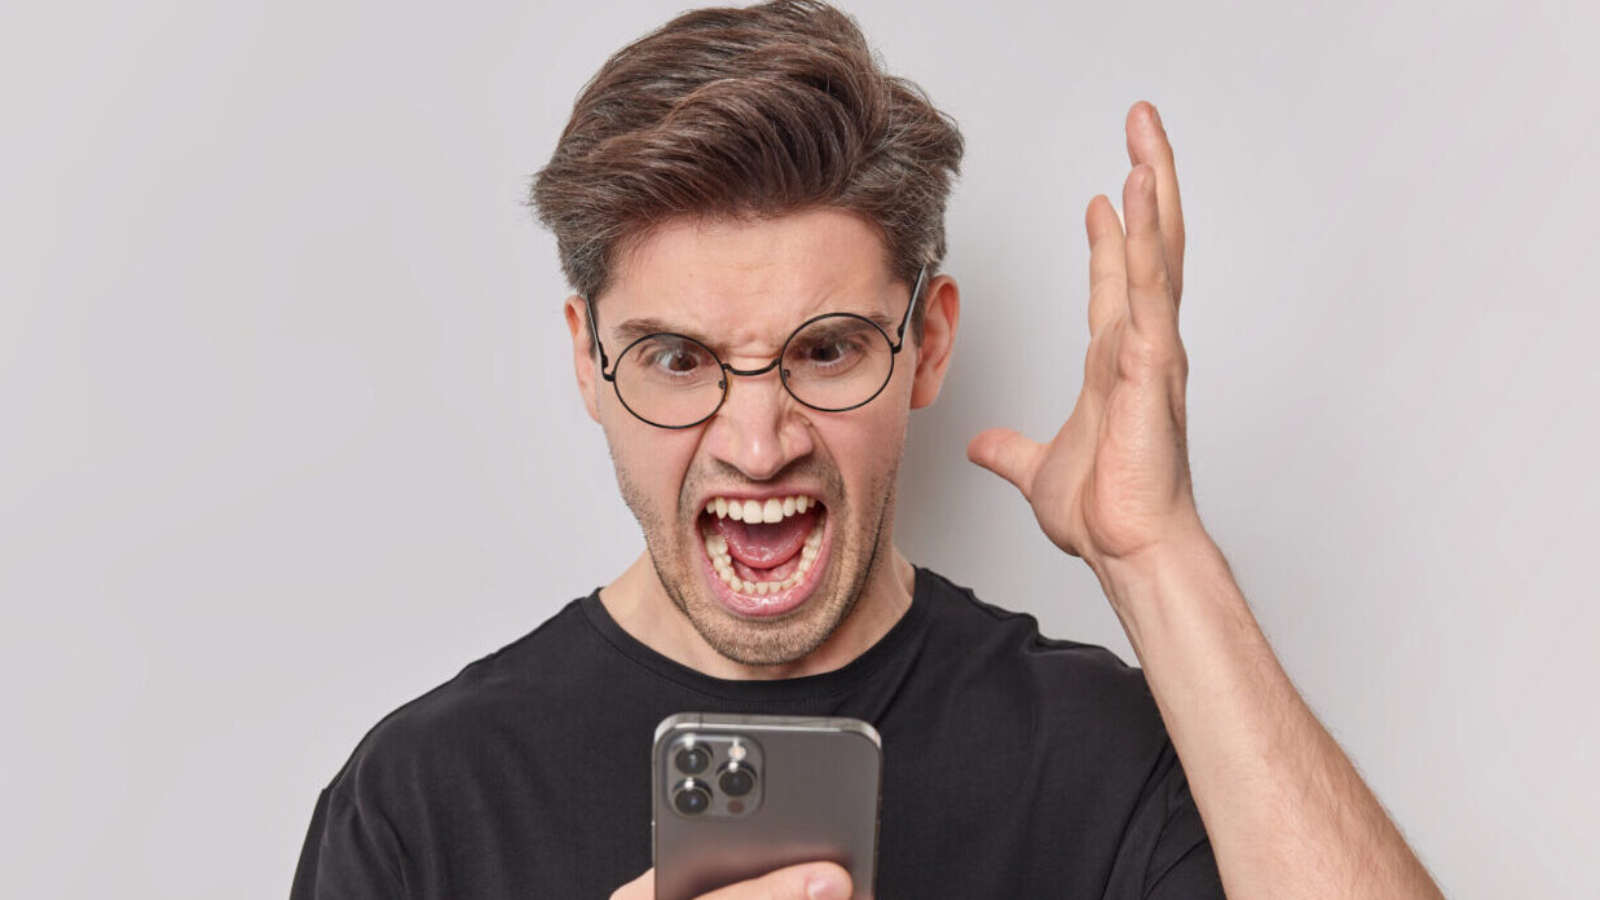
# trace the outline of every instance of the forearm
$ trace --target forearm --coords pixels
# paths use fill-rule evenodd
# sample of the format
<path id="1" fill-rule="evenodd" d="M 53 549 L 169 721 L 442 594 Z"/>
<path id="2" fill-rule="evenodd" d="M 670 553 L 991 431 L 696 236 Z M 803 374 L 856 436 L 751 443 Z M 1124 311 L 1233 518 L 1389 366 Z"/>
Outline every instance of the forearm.
<path id="1" fill-rule="evenodd" d="M 1135 562 L 1103 563 L 1094 568 L 1131 641 L 1183 766 L 1214 850 L 1225 891 L 1231 900 L 1296 897 L 1359 898 L 1441 898 L 1441 894 L 1351 763 L 1297 693 L 1260 630 L 1218 547 L 1201 531 L 1193 538 Z"/>

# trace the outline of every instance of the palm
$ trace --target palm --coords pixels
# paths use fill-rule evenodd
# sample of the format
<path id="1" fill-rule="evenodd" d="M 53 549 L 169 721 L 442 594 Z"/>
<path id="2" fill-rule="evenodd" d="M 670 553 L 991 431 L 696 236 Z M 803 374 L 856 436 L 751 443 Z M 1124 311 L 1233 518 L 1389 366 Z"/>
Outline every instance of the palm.
<path id="1" fill-rule="evenodd" d="M 1085 219 L 1091 247 L 1089 320 L 1091 333 L 1081 393 L 1069 418 L 1050 442 L 1039 444 L 1009 429 L 992 429 L 977 436 L 968 447 L 969 457 L 1015 484 L 1028 499 L 1043 530 L 1062 550 L 1090 561 L 1130 557 L 1198 524 L 1189 475 L 1184 407 L 1187 361 L 1177 329 L 1184 233 L 1170 143 L 1161 127 L 1149 123 L 1137 103 L 1127 119 L 1129 156 L 1135 167 L 1124 185 L 1125 234 L 1109 201 L 1098 195 L 1091 201 Z M 1142 177 L 1154 174 L 1155 190 L 1141 189 Z"/>

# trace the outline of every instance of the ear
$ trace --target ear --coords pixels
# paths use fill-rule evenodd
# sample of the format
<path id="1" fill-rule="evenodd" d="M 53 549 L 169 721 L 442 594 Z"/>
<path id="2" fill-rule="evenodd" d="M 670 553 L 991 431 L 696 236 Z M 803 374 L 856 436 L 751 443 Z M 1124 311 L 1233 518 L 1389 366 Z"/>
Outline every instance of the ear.
<path id="1" fill-rule="evenodd" d="M 593 420 L 599 423 L 595 385 L 597 377 L 598 356 L 594 350 L 589 331 L 589 320 L 586 302 L 579 295 L 572 295 L 566 301 L 564 310 L 566 322 L 572 337 L 576 381 L 588 413 Z"/>
<path id="2" fill-rule="evenodd" d="M 959 319 L 959 289 L 954 279 L 947 275 L 939 275 L 928 285 L 923 335 L 916 349 L 916 366 L 910 406 L 914 409 L 926 407 L 934 402 L 937 397 L 950 362 Z"/>

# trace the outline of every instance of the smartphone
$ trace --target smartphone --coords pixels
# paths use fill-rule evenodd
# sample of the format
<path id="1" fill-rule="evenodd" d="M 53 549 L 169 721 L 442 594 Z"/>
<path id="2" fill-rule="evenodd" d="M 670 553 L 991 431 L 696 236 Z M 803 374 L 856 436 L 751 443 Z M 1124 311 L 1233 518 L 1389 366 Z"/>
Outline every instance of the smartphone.
<path id="1" fill-rule="evenodd" d="M 871 900 L 874 894 L 881 788 L 881 739 L 871 724 L 855 718 L 682 713 L 665 718 L 657 728 L 653 749 L 653 856 L 657 900 L 684 900 L 797 863 L 822 860 L 836 861 L 851 874 L 854 900 Z"/>

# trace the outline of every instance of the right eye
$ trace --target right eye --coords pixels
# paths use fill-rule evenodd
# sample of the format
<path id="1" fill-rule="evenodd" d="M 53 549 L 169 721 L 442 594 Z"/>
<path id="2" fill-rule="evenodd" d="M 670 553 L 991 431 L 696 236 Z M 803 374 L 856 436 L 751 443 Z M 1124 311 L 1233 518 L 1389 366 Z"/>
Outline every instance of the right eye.
<path id="1" fill-rule="evenodd" d="M 700 362 L 694 354 L 682 347 L 675 347 L 658 352 L 653 356 L 652 364 L 669 372 L 677 374 L 691 373 Z"/>
<path id="2" fill-rule="evenodd" d="M 689 340 L 669 337 L 659 337 L 642 342 L 635 350 L 633 357 L 645 375 L 654 380 L 674 382 L 693 382 L 712 375 L 720 368 L 706 349 Z"/>

